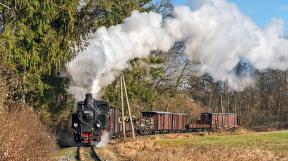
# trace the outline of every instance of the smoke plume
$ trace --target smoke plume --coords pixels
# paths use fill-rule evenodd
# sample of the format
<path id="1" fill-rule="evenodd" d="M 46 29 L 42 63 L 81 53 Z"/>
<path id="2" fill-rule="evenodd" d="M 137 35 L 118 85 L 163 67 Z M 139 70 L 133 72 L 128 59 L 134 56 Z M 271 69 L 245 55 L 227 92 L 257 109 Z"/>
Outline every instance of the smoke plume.
<path id="1" fill-rule="evenodd" d="M 153 12 L 147 13 L 141 13 L 134 11 L 131 16 L 125 19 L 123 24 L 118 25 L 107 28 L 103 27 L 99 28 L 95 34 L 95 38 L 92 38 L 89 42 L 90 45 L 73 60 L 68 66 L 68 71 L 72 78 L 74 84 L 70 86 L 70 92 L 73 93 L 76 99 L 83 99 L 83 95 L 80 93 L 87 92 L 91 92 L 95 97 L 101 88 L 111 83 L 121 72 L 123 70 L 129 66 L 128 61 L 137 58 L 144 58 L 148 56 L 152 50 L 157 50 L 168 51 L 173 43 L 170 36 L 163 27 L 162 15 Z"/>
<path id="2" fill-rule="evenodd" d="M 176 6 L 173 12 L 173 17 L 163 20 L 161 15 L 154 12 L 145 13 L 141 13 L 134 11 L 131 16 L 125 19 L 123 24 L 116 25 L 108 28 L 102 27 L 98 29 L 96 33 L 90 35 L 95 38 L 89 39 L 89 46 L 76 57 L 68 66 L 68 71 L 72 78 L 73 82 L 70 87 L 70 92 L 75 95 L 76 99 L 82 99 L 84 92 L 90 92 L 96 95 L 101 89 L 109 84 L 117 78 L 122 70 L 129 67 L 128 61 L 137 58 L 146 58 L 151 52 L 156 50 L 167 51 L 178 41 L 185 42 L 185 48 L 184 52 L 190 59 L 200 61 L 201 73 L 209 73 L 216 80 L 228 80 L 230 88 L 237 89 L 253 84 L 253 78 L 236 76 L 233 70 L 238 63 L 243 59 L 247 61 L 256 69 L 262 70 L 270 68 L 284 70 L 288 68 L 288 40 L 280 37 L 283 33 L 284 26 L 282 19 L 274 19 L 264 28 L 259 27 L 248 17 L 243 14 L 236 5 L 225 0 L 193 0 L 190 6 Z"/>

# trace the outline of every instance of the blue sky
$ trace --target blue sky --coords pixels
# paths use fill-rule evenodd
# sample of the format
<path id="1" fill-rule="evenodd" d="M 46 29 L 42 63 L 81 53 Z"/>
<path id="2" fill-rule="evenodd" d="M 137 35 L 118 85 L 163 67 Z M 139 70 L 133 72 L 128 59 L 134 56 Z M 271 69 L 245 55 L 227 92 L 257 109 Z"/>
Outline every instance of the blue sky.
<path id="1" fill-rule="evenodd" d="M 257 25 L 261 27 L 265 27 L 267 23 L 269 23 L 272 18 L 281 18 L 284 20 L 285 24 L 285 32 L 288 33 L 288 0 L 227 0 L 230 2 L 236 3 L 237 5 L 244 14 L 250 17 L 255 21 Z M 186 4 L 188 0 L 173 0 L 174 4 L 178 5 L 181 4 Z"/>

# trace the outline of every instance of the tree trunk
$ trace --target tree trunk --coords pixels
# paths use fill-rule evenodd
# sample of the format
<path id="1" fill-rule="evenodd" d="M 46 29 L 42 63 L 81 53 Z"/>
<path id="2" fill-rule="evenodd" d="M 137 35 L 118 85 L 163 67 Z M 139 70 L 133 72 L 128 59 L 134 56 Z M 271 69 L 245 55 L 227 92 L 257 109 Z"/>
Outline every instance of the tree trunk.
<path id="1" fill-rule="evenodd" d="M 230 106 L 230 104 L 229 93 L 227 93 L 227 111 L 229 114 L 230 110 L 229 112 Z"/>
<path id="2" fill-rule="evenodd" d="M 235 92 L 234 106 L 234 112 L 237 113 L 237 92 Z"/>
<path id="3" fill-rule="evenodd" d="M 220 101 L 221 113 L 223 113 L 224 109 L 223 105 L 223 101 L 222 94 L 220 94 Z"/>
<path id="4" fill-rule="evenodd" d="M 281 106 L 280 101 L 278 105 L 278 110 L 277 119 L 276 128 L 279 128 L 280 120 L 280 114 Z"/>

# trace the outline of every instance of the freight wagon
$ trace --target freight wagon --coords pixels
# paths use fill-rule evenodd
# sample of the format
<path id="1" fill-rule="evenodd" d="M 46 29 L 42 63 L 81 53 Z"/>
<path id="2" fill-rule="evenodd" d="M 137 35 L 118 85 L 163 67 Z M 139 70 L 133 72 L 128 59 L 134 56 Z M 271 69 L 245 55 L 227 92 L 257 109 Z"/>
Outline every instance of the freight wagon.
<path id="1" fill-rule="evenodd" d="M 162 133 L 169 132 L 186 131 L 185 126 L 187 122 L 187 117 L 188 115 L 184 113 L 176 113 L 157 111 L 148 111 L 146 112 L 142 112 L 142 115 L 140 121 L 140 133 L 143 134 L 147 134 Z"/>
<path id="2" fill-rule="evenodd" d="M 186 125 L 187 131 L 197 131 L 210 130 L 227 129 L 231 129 L 239 127 L 240 121 L 239 123 L 239 119 L 236 113 L 202 113 L 200 119 L 201 120 L 197 120 L 196 123 L 191 123 L 193 124 Z"/>

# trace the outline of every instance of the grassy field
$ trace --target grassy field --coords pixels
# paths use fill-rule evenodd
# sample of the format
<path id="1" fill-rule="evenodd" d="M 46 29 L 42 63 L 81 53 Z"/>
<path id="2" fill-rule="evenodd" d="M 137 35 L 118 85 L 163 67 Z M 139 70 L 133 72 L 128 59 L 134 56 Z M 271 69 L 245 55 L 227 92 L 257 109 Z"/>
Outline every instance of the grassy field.
<path id="1" fill-rule="evenodd" d="M 104 148 L 95 149 L 102 160 L 121 161 L 125 160 L 134 161 L 170 161 L 168 160 L 187 161 L 238 161 L 272 161 L 276 160 L 283 161 L 288 161 L 288 131 L 281 131 L 279 132 L 251 133 L 243 134 L 215 134 L 209 135 L 207 134 L 203 135 L 187 133 L 183 134 L 174 134 L 139 137 L 136 141 L 128 140 L 124 141 L 118 140 L 111 140 L 110 144 Z"/>
<path id="2" fill-rule="evenodd" d="M 216 146 L 220 147 L 225 146 L 236 148 L 257 148 L 263 150 L 268 150 L 272 152 L 279 153 L 283 153 L 287 152 L 288 155 L 288 131 L 281 131 L 279 132 L 254 133 L 253 133 L 237 135 L 222 135 L 218 136 L 216 135 L 212 136 L 200 137 L 178 138 L 172 139 L 161 139 L 156 142 L 156 143 L 160 145 L 164 148 L 165 147 L 169 147 L 173 146 L 178 147 L 187 147 L 187 148 L 201 145 L 202 146 Z"/>

